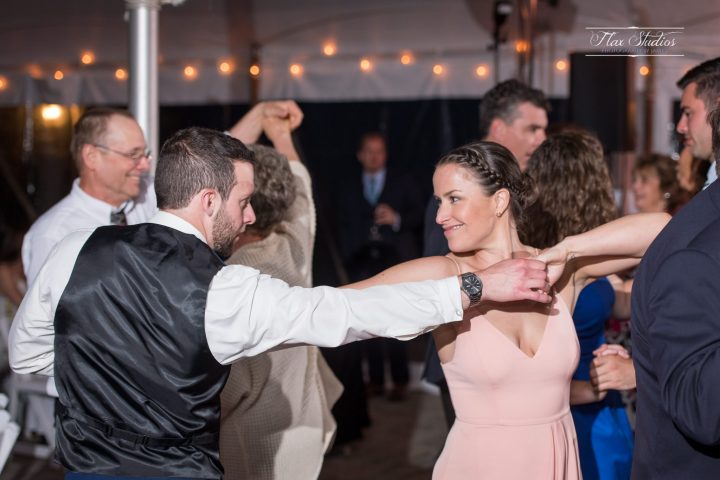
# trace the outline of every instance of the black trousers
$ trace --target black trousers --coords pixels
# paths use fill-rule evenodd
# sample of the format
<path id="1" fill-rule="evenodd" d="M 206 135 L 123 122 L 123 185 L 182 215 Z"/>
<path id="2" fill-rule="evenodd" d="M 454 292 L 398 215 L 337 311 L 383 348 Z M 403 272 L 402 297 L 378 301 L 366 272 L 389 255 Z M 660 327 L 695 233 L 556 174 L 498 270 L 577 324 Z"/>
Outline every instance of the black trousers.
<path id="1" fill-rule="evenodd" d="M 355 342 L 335 348 L 325 348 L 321 350 L 330 368 L 344 387 L 343 393 L 333 407 L 332 412 L 337 424 L 337 431 L 334 445 L 338 445 L 362 438 L 362 429 L 370 425 L 362 367 L 362 342 Z"/>

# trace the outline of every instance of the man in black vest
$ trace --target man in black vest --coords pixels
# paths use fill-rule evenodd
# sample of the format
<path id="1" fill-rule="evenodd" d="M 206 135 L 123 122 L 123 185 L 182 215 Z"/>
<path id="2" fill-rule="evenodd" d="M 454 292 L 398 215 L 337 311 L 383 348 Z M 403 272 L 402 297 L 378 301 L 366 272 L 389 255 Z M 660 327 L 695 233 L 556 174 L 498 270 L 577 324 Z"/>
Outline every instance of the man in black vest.
<path id="1" fill-rule="evenodd" d="M 160 212 L 147 223 L 130 226 L 104 226 L 90 232 L 75 232 L 64 239 L 49 257 L 20 306 L 12 328 L 9 345 L 11 368 L 20 373 L 54 374 L 60 402 L 57 414 L 57 454 L 70 479 L 149 478 L 221 479 L 223 472 L 218 456 L 219 396 L 232 362 L 284 344 L 338 345 L 383 334 L 407 340 L 439 324 L 462 319 L 463 310 L 481 301 L 550 300 L 544 263 L 532 260 L 508 260 L 475 275 L 368 289 L 295 288 L 243 265 L 224 266 L 222 258 L 230 254 L 234 238 L 256 219 L 250 201 L 253 190 L 253 155 L 239 140 L 212 130 L 192 128 L 178 132 L 163 145 L 156 170 L 155 187 Z"/>

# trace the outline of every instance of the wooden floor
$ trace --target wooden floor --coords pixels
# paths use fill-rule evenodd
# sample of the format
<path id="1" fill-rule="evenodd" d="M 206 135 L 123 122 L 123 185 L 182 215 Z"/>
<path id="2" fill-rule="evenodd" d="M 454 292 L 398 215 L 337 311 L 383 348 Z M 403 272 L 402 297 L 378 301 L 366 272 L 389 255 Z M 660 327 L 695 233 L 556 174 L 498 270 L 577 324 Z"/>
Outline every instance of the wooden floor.
<path id="1" fill-rule="evenodd" d="M 351 452 L 326 458 L 320 480 L 384 480 L 422 480 L 430 479 L 433 464 L 443 445 L 447 433 L 439 397 L 425 391 L 416 389 L 409 394 L 406 402 L 392 403 L 383 398 L 372 398 L 370 404 L 372 426 L 367 429 L 363 440 L 354 445 Z M 60 480 L 64 477 L 63 469 L 52 462 L 38 460 L 13 453 L 1 475 L 0 480 Z"/>
<path id="2" fill-rule="evenodd" d="M 412 392 L 406 402 L 393 403 L 381 398 L 372 398 L 370 405 L 372 424 L 366 432 L 365 437 L 348 456 L 334 456 L 326 458 L 320 480 L 331 480 L 399 479 L 407 480 L 430 479 L 433 465 L 443 446 L 447 430 L 439 397 L 421 392 Z"/>

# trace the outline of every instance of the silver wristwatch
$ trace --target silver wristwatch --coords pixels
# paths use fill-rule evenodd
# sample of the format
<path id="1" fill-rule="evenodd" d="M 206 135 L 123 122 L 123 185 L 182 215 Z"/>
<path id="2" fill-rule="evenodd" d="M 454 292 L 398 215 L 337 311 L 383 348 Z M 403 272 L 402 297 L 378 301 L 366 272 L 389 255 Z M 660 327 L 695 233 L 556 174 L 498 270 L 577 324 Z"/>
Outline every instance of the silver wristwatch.
<path id="1" fill-rule="evenodd" d="M 468 297 L 470 301 L 469 307 L 472 307 L 480 303 L 482 294 L 483 286 L 482 282 L 476 274 L 471 272 L 460 274 L 461 280 L 461 289 Z"/>

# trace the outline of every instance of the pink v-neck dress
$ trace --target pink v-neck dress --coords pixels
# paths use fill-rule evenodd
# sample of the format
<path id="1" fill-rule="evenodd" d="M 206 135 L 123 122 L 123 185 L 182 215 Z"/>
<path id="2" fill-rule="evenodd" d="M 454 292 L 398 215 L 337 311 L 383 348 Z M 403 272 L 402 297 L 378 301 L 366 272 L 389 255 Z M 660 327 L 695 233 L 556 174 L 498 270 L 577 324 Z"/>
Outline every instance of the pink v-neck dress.
<path id="1" fill-rule="evenodd" d="M 506 480 L 572 480 L 581 479 L 575 429 L 569 409 L 570 382 L 579 360 L 579 346 L 571 315 L 562 299 L 556 295 L 542 340 L 534 357 L 527 356 L 508 338 L 482 316 L 464 321 L 456 340 L 454 358 L 443 366 L 457 417 L 433 473 L 433 480 L 501 479 Z"/>

